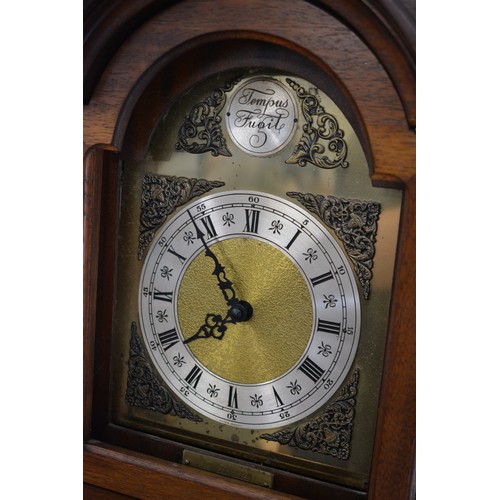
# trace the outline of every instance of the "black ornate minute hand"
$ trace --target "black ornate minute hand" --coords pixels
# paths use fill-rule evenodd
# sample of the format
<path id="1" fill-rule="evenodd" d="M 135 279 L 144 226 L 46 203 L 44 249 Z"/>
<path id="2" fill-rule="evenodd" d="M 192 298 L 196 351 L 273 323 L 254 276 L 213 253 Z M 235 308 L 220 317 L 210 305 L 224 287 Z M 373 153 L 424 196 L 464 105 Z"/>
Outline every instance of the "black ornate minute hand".
<path id="1" fill-rule="evenodd" d="M 224 319 L 221 315 L 212 314 L 210 313 L 206 315 L 204 324 L 200 327 L 196 333 L 184 341 L 184 345 L 195 340 L 205 338 L 214 338 L 218 340 L 222 339 L 227 329 L 227 323 L 237 323 L 231 316 L 229 311 Z"/>
<path id="2" fill-rule="evenodd" d="M 251 318 L 253 311 L 251 306 L 248 302 L 239 300 L 236 296 L 233 286 L 233 284 L 226 275 L 224 266 L 220 262 L 215 254 L 210 249 L 205 241 L 204 234 L 199 228 L 189 210 L 188 209 L 188 214 L 196 230 L 197 238 L 201 240 L 205 250 L 205 255 L 211 258 L 214 262 L 215 268 L 212 274 L 216 276 L 218 283 L 218 285 L 224 296 L 226 303 L 230 308 L 228 314 L 235 322 L 247 321 Z"/>

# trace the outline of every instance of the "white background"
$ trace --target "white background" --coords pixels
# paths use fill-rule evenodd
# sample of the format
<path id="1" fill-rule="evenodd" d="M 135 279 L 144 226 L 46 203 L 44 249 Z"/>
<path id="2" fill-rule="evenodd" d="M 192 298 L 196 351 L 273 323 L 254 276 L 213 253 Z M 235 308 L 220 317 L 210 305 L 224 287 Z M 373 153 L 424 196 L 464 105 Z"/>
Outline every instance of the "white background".
<path id="1" fill-rule="evenodd" d="M 417 287 L 418 365 L 417 489 L 420 499 L 498 498 L 500 330 L 499 257 L 500 136 L 498 19 L 492 2 L 429 2 L 417 1 L 418 165 Z M 0 190 L 2 241 L 1 277 L 3 286 L 2 305 L 1 419 L 3 464 L 2 489 L 9 492 L 8 498 L 31 498 L 51 491 L 51 498 L 79 498 L 82 487 L 82 4 L 57 0 L 50 2 L 4 2 L 1 11 L 0 45 L 2 66 L 1 104 L 2 170 Z"/>

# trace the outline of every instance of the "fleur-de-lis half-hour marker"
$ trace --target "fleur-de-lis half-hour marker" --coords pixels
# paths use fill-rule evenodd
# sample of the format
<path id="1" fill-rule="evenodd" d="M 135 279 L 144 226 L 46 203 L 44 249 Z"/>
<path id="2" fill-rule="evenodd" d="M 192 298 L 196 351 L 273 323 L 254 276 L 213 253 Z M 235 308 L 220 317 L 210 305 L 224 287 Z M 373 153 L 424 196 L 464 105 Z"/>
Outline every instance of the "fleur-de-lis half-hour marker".
<path id="1" fill-rule="evenodd" d="M 207 393 L 209 394 L 211 398 L 214 397 L 218 397 L 219 388 L 216 387 L 216 385 L 209 384 L 209 388 L 207 389 Z"/>
<path id="2" fill-rule="evenodd" d="M 317 251 L 312 249 L 313 248 L 309 248 L 306 253 L 303 253 L 304 256 L 306 261 L 309 261 L 309 263 L 312 263 L 312 261 L 317 259 L 318 258 L 317 253 Z"/>
<path id="3" fill-rule="evenodd" d="M 179 367 L 182 367 L 183 364 L 186 363 L 183 356 L 179 353 L 173 358 L 173 360 L 175 365 Z"/>
<path id="4" fill-rule="evenodd" d="M 186 241 L 188 245 L 192 243 L 194 243 L 194 235 L 192 231 L 186 231 L 184 237 L 183 236 L 184 241 Z"/>
<path id="5" fill-rule="evenodd" d="M 224 223 L 223 225 L 231 226 L 231 224 L 235 224 L 234 219 L 234 214 L 227 212 L 226 213 L 226 214 L 222 216 L 222 221 L 223 219 Z"/>
<path id="6" fill-rule="evenodd" d="M 156 319 L 157 318 L 159 322 L 167 321 L 168 315 L 166 314 L 166 310 L 162 310 L 164 311 L 158 311 L 156 315 Z"/>
<path id="7" fill-rule="evenodd" d="M 172 269 L 171 269 L 166 266 L 164 266 L 160 271 L 161 275 L 163 278 L 167 278 L 168 281 L 172 275 Z"/>
<path id="8" fill-rule="evenodd" d="M 333 294 L 329 294 L 331 295 L 325 295 L 323 296 L 325 300 L 323 300 L 323 302 L 325 305 L 325 309 L 329 307 L 331 307 L 332 308 L 336 306 L 336 304 L 338 301 Z"/>
<path id="9" fill-rule="evenodd" d="M 256 406 L 257 408 L 263 405 L 262 397 L 260 394 L 258 397 L 256 393 L 254 396 L 250 396 L 252 406 Z"/>
<path id="10" fill-rule="evenodd" d="M 290 389 L 290 393 L 293 395 L 296 395 L 300 394 L 301 389 L 302 389 L 300 385 L 296 382 L 298 381 L 296 379 L 295 381 L 290 383 L 291 384 L 286 387 Z"/>
<path id="11" fill-rule="evenodd" d="M 281 220 L 274 220 L 273 222 L 272 220 L 271 227 L 270 226 L 269 230 L 273 231 L 273 234 L 281 234 L 280 232 L 283 228 L 283 224 L 279 221 Z"/>
<path id="12" fill-rule="evenodd" d="M 331 346 L 327 344 L 325 345 L 323 341 L 321 343 L 321 346 L 318 346 L 318 354 L 322 353 L 321 354 L 325 357 L 328 357 L 331 353 L 332 355 Z"/>

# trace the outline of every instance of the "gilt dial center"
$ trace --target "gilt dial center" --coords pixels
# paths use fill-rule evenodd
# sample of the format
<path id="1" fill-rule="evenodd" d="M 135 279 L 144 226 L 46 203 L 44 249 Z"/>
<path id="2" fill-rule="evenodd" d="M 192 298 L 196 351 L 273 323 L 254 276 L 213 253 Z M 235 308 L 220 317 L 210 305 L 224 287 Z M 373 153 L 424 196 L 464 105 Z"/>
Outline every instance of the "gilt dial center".
<path id="1" fill-rule="evenodd" d="M 228 323 L 223 340 L 204 339 L 189 343 L 188 347 L 196 358 L 210 371 L 223 378 L 236 383 L 251 384 L 265 383 L 283 375 L 297 363 L 307 348 L 313 332 L 313 306 L 310 290 L 302 274 L 292 260 L 276 247 L 255 238 L 234 237 L 215 243 L 209 247 L 221 262 L 232 282 L 239 300 L 238 305 L 229 307 L 229 314 L 236 323 Z M 183 337 L 187 338 L 195 332 L 203 322 L 207 313 L 226 314 L 228 309 L 213 274 L 213 263 L 202 251 L 190 263 L 182 278 L 178 296 L 177 308 L 179 324 Z"/>

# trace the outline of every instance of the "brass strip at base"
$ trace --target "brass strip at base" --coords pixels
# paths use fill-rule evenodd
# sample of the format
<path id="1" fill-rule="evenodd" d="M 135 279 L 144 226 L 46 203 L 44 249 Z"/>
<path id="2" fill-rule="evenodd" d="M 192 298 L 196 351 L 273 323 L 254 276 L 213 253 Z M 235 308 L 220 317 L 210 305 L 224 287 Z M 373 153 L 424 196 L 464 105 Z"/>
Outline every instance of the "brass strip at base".
<path id="1" fill-rule="evenodd" d="M 255 485 L 272 488 L 274 478 L 273 474 L 253 467 L 242 465 L 238 463 L 209 455 L 188 450 L 183 450 L 183 464 L 191 466 L 209 472 L 215 473 L 227 477 L 247 482 Z"/>

